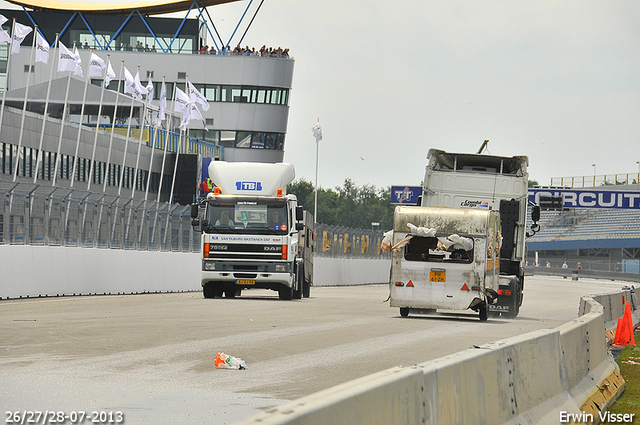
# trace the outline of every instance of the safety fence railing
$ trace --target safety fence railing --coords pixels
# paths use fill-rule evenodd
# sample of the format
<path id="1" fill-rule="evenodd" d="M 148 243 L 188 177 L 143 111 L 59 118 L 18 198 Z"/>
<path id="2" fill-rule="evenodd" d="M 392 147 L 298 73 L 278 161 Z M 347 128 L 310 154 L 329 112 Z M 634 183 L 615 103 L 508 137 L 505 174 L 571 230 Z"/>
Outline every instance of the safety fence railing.
<path id="1" fill-rule="evenodd" d="M 337 226 L 332 226 L 321 224 L 317 224 L 315 229 L 316 237 L 316 255 L 322 257 L 339 258 L 386 259 L 390 258 L 390 254 L 380 248 L 383 237 L 383 232 L 370 230 L 359 229 Z"/>
<path id="2" fill-rule="evenodd" d="M 189 206 L 152 201 L 119 197 L 97 193 L 38 187 L 33 185 L 17 185 L 10 190 L 0 187 L 0 244 L 59 246 L 135 250 L 146 250 L 189 252 L 198 252 L 200 243 L 199 234 L 192 229 Z"/>
<path id="3" fill-rule="evenodd" d="M 47 187 L 29 184 L 11 184 L 0 181 L 0 244 L 54 246 L 153 251 L 200 252 L 200 234 L 191 226 L 190 206 L 116 196 L 71 189 Z M 389 254 L 380 248 L 383 236 L 383 232 L 316 224 L 316 255 L 329 258 L 389 259 Z"/>

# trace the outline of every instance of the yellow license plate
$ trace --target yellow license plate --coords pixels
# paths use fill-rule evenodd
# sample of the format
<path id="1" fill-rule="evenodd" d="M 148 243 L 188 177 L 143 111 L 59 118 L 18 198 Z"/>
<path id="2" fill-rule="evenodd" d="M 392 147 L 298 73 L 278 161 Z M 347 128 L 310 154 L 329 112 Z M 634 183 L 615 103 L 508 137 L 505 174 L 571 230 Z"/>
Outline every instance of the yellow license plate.
<path id="1" fill-rule="evenodd" d="M 235 282 L 239 285 L 255 285 L 255 280 L 238 280 Z"/>
<path id="2" fill-rule="evenodd" d="M 430 273 L 430 281 L 433 282 L 446 282 L 446 271 L 444 270 L 431 270 Z"/>

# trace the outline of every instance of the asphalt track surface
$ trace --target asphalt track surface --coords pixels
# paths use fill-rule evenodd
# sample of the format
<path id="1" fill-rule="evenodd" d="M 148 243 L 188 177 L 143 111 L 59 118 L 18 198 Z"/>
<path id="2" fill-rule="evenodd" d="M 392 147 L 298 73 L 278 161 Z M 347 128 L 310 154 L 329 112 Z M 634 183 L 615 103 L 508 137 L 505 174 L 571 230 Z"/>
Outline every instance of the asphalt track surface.
<path id="1" fill-rule="evenodd" d="M 90 423 L 90 412 L 106 415 L 121 411 L 126 424 L 202 423 L 227 424 L 252 416 L 262 409 L 388 368 L 419 363 L 479 345 L 540 329 L 556 327 L 577 317 L 580 296 L 614 291 L 627 283 L 582 279 L 578 281 L 553 277 L 527 277 L 524 303 L 519 316 L 514 320 L 497 317 L 481 323 L 476 312 L 438 312 L 432 315 L 400 317 L 398 309 L 388 307 L 388 286 L 313 287 L 309 299 L 281 301 L 275 292 L 264 290 L 244 291 L 242 297 L 234 299 L 204 299 L 200 292 L 186 293 L 38 298 L 0 301 L 0 404 L 5 424 L 11 412 L 88 412 L 84 423 Z M 244 359 L 247 370 L 225 370 L 214 367 L 214 358 L 219 351 Z"/>

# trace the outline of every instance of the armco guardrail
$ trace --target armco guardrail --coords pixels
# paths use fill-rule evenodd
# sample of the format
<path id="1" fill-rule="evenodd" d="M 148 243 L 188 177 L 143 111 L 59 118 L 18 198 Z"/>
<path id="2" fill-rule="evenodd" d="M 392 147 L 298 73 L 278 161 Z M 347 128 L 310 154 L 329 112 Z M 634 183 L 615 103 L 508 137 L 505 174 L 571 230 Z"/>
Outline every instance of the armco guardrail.
<path id="1" fill-rule="evenodd" d="M 585 278 L 600 279 L 624 281 L 635 282 L 640 282 L 640 274 L 634 273 L 624 273 L 608 271 L 590 270 L 586 270 L 584 269 L 580 270 L 556 268 L 548 268 L 544 267 L 532 268 L 531 267 L 526 269 L 526 274 L 531 275 L 554 276 L 561 276 L 567 278 Z"/>
<path id="2" fill-rule="evenodd" d="M 592 297 L 582 297 L 580 309 L 582 316 L 553 330 L 542 330 L 477 347 L 410 367 L 397 367 L 371 375 L 283 404 L 240 422 L 235 425 L 270 424 L 322 425 L 330 423 L 384 425 L 396 424 L 437 425 L 462 424 L 546 424 L 568 422 L 572 418 L 577 422 L 600 422 L 598 412 L 606 410 L 622 391 L 624 384 L 614 360 L 608 353 L 605 336 L 605 323 L 609 322 L 619 310 L 605 307 L 600 302 L 617 304 L 623 295 L 629 301 L 632 297 L 631 290 L 599 296 L 599 303 Z"/>

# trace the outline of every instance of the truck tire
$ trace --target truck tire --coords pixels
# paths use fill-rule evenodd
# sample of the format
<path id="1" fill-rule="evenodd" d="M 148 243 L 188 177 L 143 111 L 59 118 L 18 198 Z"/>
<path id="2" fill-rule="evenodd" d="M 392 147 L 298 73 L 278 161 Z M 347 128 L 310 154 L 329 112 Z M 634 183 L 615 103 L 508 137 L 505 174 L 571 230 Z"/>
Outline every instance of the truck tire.
<path id="1" fill-rule="evenodd" d="M 203 287 L 203 295 L 205 299 L 213 298 L 215 297 L 214 284 L 210 282 L 207 282 Z"/>
<path id="2" fill-rule="evenodd" d="M 410 308 L 406 307 L 402 307 L 399 309 L 401 317 L 407 317 L 409 316 Z"/>
<path id="3" fill-rule="evenodd" d="M 223 289 L 220 284 L 213 282 L 207 282 L 203 287 L 203 294 L 204 298 L 211 298 L 222 297 L 223 293 Z"/>
<path id="4" fill-rule="evenodd" d="M 238 296 L 239 294 L 239 290 L 234 287 L 236 286 L 230 286 L 225 289 L 224 292 L 226 298 L 235 298 L 237 294 Z"/>
<path id="5" fill-rule="evenodd" d="M 303 297 L 305 298 L 309 298 L 310 296 L 310 288 L 311 284 L 310 281 L 305 278 L 303 278 Z"/>
<path id="6" fill-rule="evenodd" d="M 486 302 L 482 304 L 478 311 L 479 313 L 479 318 L 481 322 L 487 321 L 488 317 L 489 310 L 489 306 Z"/>
<path id="7" fill-rule="evenodd" d="M 304 267 L 302 262 L 296 263 L 295 283 L 295 288 L 293 291 L 293 299 L 301 299 L 303 294 L 304 276 Z"/>
<path id="8" fill-rule="evenodd" d="M 285 285 L 281 285 L 281 287 L 278 291 L 279 295 L 279 299 L 284 300 L 291 300 L 293 297 L 293 289 Z"/>

